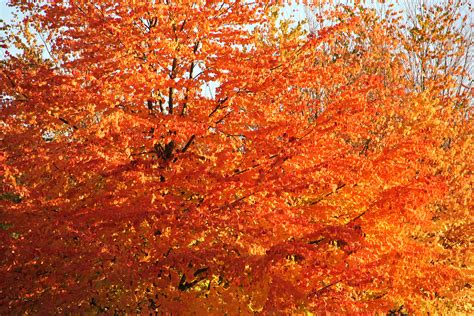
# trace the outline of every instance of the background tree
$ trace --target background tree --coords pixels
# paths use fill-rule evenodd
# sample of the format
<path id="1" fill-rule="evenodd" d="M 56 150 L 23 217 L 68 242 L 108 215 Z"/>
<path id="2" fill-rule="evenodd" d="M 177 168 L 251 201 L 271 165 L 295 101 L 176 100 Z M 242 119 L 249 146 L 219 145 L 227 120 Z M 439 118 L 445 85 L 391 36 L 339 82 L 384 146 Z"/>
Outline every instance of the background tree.
<path id="1" fill-rule="evenodd" d="M 405 2 L 406 14 L 406 27 L 402 29 L 404 43 L 406 47 L 408 75 L 415 88 L 421 91 L 425 90 L 428 86 L 433 85 L 440 90 L 442 95 L 462 98 L 469 94 L 472 88 L 472 7 L 469 1 L 457 0 L 455 1 L 441 1 L 435 2 L 425 1 Z"/>
<path id="2" fill-rule="evenodd" d="M 469 17 L 472 10 L 468 2 L 435 2 L 406 2 L 404 7 L 391 4 L 377 4 L 371 9 L 356 6 L 355 10 L 370 11 L 365 16 L 369 24 L 338 41 L 334 45 L 325 47 L 328 58 L 347 64 L 360 56 L 360 49 L 355 54 L 354 45 L 363 46 L 362 52 L 377 52 L 377 55 L 363 56 L 356 65 L 362 65 L 358 68 L 352 65 L 349 69 L 361 69 L 365 73 L 375 71 L 382 76 L 383 80 L 394 86 L 398 83 L 405 93 L 401 97 L 404 110 L 383 116 L 383 120 L 391 121 L 404 126 L 404 136 L 412 134 L 413 126 L 429 132 L 432 137 L 432 143 L 440 146 L 429 155 L 434 174 L 446 174 L 449 193 L 430 205 L 433 215 L 433 221 L 416 228 L 409 233 L 409 237 L 429 243 L 438 242 L 444 249 L 443 264 L 448 260 L 450 265 L 465 274 L 469 259 L 465 252 L 467 240 L 461 237 L 471 224 L 467 210 L 471 208 L 472 171 L 468 165 L 459 161 L 470 161 L 469 154 L 461 149 L 470 147 L 469 136 L 472 132 L 472 126 L 470 120 L 472 116 L 472 49 Z M 453 312 L 450 308 L 457 305 L 463 310 L 468 307 L 463 303 L 468 296 L 470 286 L 465 275 L 457 281 L 456 291 L 446 296 L 436 294 L 434 299 L 426 295 L 423 305 L 430 310 Z M 319 5 L 307 8 L 311 32 L 316 32 L 329 22 L 324 18 L 332 8 Z M 419 113 L 431 113 L 436 118 L 434 126 L 421 124 Z M 379 137 L 384 138 L 391 135 L 391 126 L 384 124 Z M 346 12 L 346 16 L 352 16 L 353 6 L 341 5 L 341 12 Z M 456 236 L 448 246 L 445 241 L 451 234 L 451 230 L 457 231 Z M 372 31 L 381 26 L 387 33 Z M 378 60 L 382 61 L 372 68 L 369 64 Z M 452 139 L 456 139 L 456 145 L 452 146 Z M 422 23 L 424 31 L 419 32 Z M 350 70 L 344 73 L 352 76 Z M 423 77 L 423 83 L 419 80 Z"/>

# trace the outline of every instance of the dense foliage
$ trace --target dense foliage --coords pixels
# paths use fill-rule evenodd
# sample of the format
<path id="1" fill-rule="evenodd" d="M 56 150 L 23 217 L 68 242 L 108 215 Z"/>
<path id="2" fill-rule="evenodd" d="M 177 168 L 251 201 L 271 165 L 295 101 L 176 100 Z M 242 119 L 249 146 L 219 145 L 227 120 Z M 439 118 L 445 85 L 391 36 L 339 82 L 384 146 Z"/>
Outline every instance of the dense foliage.
<path id="1" fill-rule="evenodd" d="M 310 31 L 303 22 L 282 19 L 283 3 L 238 1 L 32 1 L 10 0 L 22 13 L 18 24 L 3 28 L 2 46 L 5 53 L 0 67 L 1 106 L 0 314 L 163 312 L 210 314 L 361 312 L 470 312 L 469 245 L 472 232 L 472 94 L 466 65 L 466 35 L 453 26 L 469 23 L 451 5 L 427 7 L 408 25 L 390 5 L 381 14 L 360 4 L 348 6 L 309 5 Z"/>

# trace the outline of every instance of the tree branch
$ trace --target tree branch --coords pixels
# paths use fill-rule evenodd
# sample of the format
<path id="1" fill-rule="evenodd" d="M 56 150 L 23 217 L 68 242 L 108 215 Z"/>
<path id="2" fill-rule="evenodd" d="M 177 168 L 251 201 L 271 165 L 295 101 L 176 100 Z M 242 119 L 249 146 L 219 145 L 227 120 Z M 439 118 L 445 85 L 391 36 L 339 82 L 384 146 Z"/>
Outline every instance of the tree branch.
<path id="1" fill-rule="evenodd" d="M 184 147 L 182 148 L 181 152 L 184 153 L 185 153 L 192 143 L 195 138 L 195 135 L 193 134 L 188 141 Z"/>

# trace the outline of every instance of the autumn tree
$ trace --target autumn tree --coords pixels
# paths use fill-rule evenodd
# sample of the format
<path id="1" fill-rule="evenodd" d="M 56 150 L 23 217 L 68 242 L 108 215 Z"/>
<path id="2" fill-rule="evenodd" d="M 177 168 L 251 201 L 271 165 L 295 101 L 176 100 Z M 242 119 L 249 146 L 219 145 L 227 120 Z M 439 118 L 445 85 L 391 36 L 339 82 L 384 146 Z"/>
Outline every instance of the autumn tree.
<path id="1" fill-rule="evenodd" d="M 455 104 L 441 97 L 434 85 L 420 91 L 410 88 L 394 25 L 363 6 L 329 8 L 326 19 L 334 21 L 309 34 L 301 24 L 280 19 L 284 2 L 210 1 L 155 1 L 33 2 L 14 0 L 10 3 L 23 13 L 20 22 L 4 32 L 7 51 L 1 65 L 2 183 L 0 222 L 2 280 L 0 284 L 1 313 L 136 313 L 160 312 L 216 314 L 358 312 L 469 311 L 467 277 L 472 178 L 470 164 L 472 121 Z"/>
<path id="2" fill-rule="evenodd" d="M 443 96 L 449 95 L 459 97 L 469 94 L 472 87 L 472 43 L 473 39 L 472 28 L 472 19 L 473 9 L 469 1 L 459 0 L 438 1 L 440 2 L 422 1 L 406 2 L 406 27 L 402 30 L 404 46 L 406 47 L 408 75 L 415 88 L 422 91 L 431 86 L 440 89 Z"/>
<path id="3" fill-rule="evenodd" d="M 428 310 L 451 314 L 459 307 L 461 312 L 470 309 L 465 303 L 469 295 L 470 284 L 468 278 L 469 255 L 466 251 L 471 223 L 469 211 L 472 207 L 471 189 L 472 185 L 471 155 L 465 149 L 472 147 L 469 140 L 472 133 L 472 34 L 469 19 L 472 9 L 468 2 L 461 1 L 431 2 L 407 2 L 403 5 L 387 2 L 368 7 L 360 6 L 350 6 L 345 3 L 339 6 L 340 14 L 331 20 L 324 19 L 333 8 L 319 4 L 306 7 L 310 31 L 314 33 L 326 25 L 332 25 L 343 18 L 352 16 L 354 11 L 365 11 L 363 27 L 351 30 L 350 34 L 330 45 L 324 47 L 327 62 L 338 62 L 349 66 L 345 76 L 353 77 L 351 70 L 366 73 L 375 72 L 382 77 L 385 85 L 403 87 L 402 103 L 405 107 L 401 112 L 392 110 L 390 115 L 384 115 L 383 120 L 389 119 L 404 127 L 404 136 L 412 135 L 414 125 L 431 135 L 433 144 L 438 144 L 439 148 L 433 148 L 429 160 L 434 174 L 446 174 L 447 193 L 428 206 L 433 214 L 431 221 L 408 232 L 409 238 L 443 247 L 442 262 L 450 265 L 464 276 L 459 278 L 449 295 L 425 296 L 423 306 Z M 431 113 L 432 125 L 421 126 L 420 113 Z M 391 134 L 384 127 L 379 137 L 385 137 Z M 419 79 L 423 72 L 423 84 Z M 425 156 L 420 162 L 426 163 Z M 381 26 L 385 33 L 378 30 Z"/>

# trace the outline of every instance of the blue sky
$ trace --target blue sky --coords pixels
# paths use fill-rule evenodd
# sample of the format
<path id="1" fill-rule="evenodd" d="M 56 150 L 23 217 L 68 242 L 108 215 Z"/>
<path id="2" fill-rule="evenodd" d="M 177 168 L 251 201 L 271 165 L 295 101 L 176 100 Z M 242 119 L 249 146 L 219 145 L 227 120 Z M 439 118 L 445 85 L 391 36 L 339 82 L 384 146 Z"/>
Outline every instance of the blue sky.
<path id="1" fill-rule="evenodd" d="M 10 7 L 7 6 L 7 0 L 0 0 L 0 19 L 4 20 L 6 22 L 10 20 L 12 16 L 11 15 L 12 11 Z"/>

